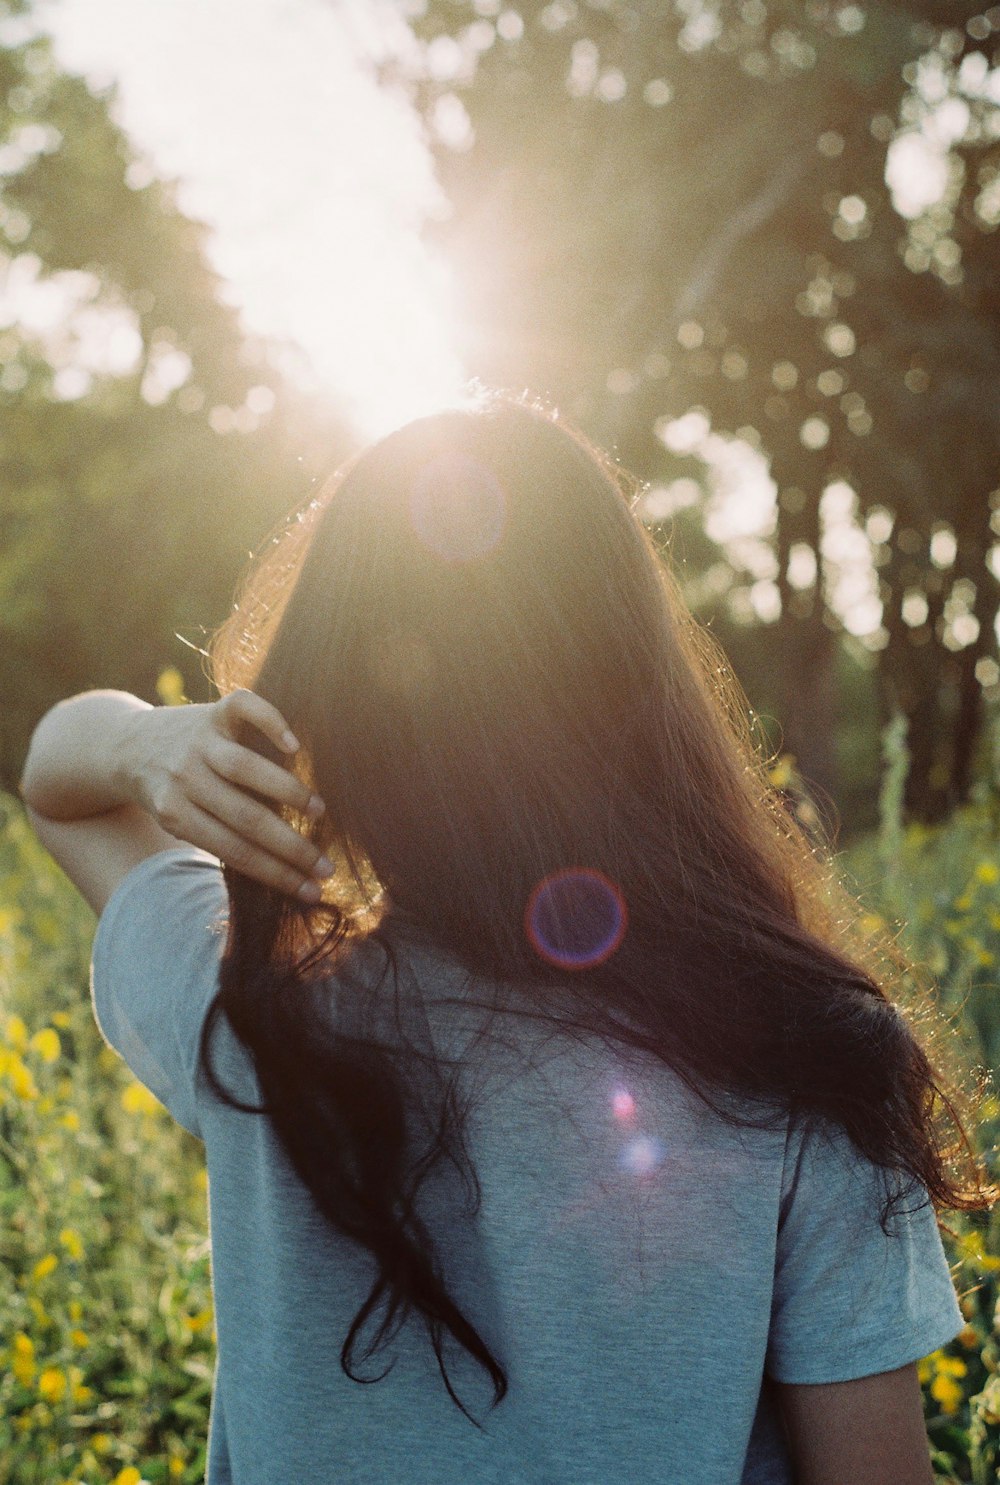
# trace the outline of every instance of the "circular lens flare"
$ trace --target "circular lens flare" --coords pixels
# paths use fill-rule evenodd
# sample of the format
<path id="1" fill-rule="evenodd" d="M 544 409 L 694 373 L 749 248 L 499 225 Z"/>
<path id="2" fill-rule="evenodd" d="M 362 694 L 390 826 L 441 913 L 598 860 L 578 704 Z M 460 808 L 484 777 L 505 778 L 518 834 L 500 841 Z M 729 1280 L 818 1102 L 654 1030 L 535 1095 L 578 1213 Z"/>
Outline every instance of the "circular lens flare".
<path id="1" fill-rule="evenodd" d="M 410 519 L 416 535 L 427 548 L 447 562 L 461 563 L 485 556 L 497 546 L 503 534 L 506 515 L 506 499 L 500 483 L 485 465 L 471 456 L 456 452 L 443 454 L 428 461 L 416 477 L 409 496 Z"/>
<path id="2" fill-rule="evenodd" d="M 570 868 L 548 875 L 533 890 L 525 910 L 525 932 L 535 951 L 546 961 L 563 969 L 581 969 L 593 967 L 606 961 L 620 946 L 627 928 L 627 909 L 621 890 L 604 874 L 591 868 Z"/>
<path id="3" fill-rule="evenodd" d="M 619 1159 L 619 1164 L 621 1168 L 639 1176 L 652 1175 L 662 1163 L 665 1156 L 665 1150 L 662 1142 L 654 1136 L 640 1135 L 631 1140 L 623 1147 Z"/>

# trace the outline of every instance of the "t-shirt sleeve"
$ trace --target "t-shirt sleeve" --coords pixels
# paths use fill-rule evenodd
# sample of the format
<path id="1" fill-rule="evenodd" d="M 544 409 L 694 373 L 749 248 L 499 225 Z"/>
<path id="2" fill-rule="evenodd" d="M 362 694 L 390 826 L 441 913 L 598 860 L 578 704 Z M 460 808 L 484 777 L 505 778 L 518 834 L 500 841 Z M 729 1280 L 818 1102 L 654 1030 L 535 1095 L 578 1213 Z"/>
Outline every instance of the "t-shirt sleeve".
<path id="1" fill-rule="evenodd" d="M 218 986 L 218 968 L 224 946 L 228 900 L 218 860 L 204 852 L 186 845 L 149 856 L 124 878 L 107 903 L 99 921 L 93 947 L 91 975 L 92 1000 L 97 1023 L 107 1042 L 120 1054 L 136 1076 L 189 1132 L 201 1138 L 195 1096 L 199 1037 L 206 1012 Z"/>
<path id="2" fill-rule="evenodd" d="M 844 1131 L 816 1122 L 809 1131 L 793 1126 L 786 1152 L 773 1300 L 766 1369 L 775 1381 L 791 1383 L 824 1383 L 849 1380 L 896 1369 L 915 1361 L 953 1339 L 963 1324 L 934 1212 L 922 1187 L 905 1196 L 883 1232 L 879 1218 L 886 1191 L 882 1171 L 860 1156 Z"/>

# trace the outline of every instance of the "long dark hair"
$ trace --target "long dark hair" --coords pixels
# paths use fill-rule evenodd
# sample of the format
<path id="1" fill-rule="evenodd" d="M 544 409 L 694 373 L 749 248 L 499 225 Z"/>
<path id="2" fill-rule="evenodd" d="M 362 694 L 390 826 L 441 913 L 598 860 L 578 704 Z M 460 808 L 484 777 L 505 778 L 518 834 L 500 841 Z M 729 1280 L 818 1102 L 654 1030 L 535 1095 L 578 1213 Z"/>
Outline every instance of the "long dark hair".
<path id="1" fill-rule="evenodd" d="M 276 705 L 304 744 L 297 766 L 328 805 L 323 822 L 296 821 L 340 866 L 321 903 L 313 909 L 227 870 L 231 924 L 217 992 L 203 1031 L 199 1061 L 220 1097 L 269 1116 L 294 1166 L 332 1227 L 371 1251 L 378 1274 L 343 1343 L 342 1367 L 353 1378 L 362 1328 L 382 1317 L 363 1354 L 370 1360 L 414 1310 L 422 1316 L 453 1400 L 441 1342 L 450 1335 L 487 1370 L 498 1403 L 508 1387 L 502 1365 L 448 1291 L 433 1240 L 416 1209 L 420 1183 L 445 1159 L 470 1176 L 459 1082 L 432 1058 L 357 1021 L 356 1007 L 393 1003 L 392 996 L 340 996 L 333 1016 L 325 996 L 374 953 L 398 992 L 396 923 L 406 925 L 477 982 L 516 985 L 524 1015 L 583 1031 L 664 1062 L 725 1119 L 753 1125 L 798 1115 L 842 1126 L 859 1152 L 885 1171 L 883 1227 L 920 1183 L 936 1207 L 981 1208 L 990 1199 L 955 1102 L 916 1034 L 918 1015 L 899 1004 L 899 968 L 856 936 L 857 911 L 775 790 L 749 732 L 746 704 L 717 648 L 690 618 L 666 564 L 631 509 L 635 488 L 614 463 L 544 407 L 494 393 L 465 408 L 417 420 L 373 445 L 328 482 L 270 545 L 212 650 L 218 688 L 251 687 Z M 208 1051 L 213 1028 L 223 1013 L 253 1059 L 265 1106 L 242 1105 L 214 1077 Z"/>

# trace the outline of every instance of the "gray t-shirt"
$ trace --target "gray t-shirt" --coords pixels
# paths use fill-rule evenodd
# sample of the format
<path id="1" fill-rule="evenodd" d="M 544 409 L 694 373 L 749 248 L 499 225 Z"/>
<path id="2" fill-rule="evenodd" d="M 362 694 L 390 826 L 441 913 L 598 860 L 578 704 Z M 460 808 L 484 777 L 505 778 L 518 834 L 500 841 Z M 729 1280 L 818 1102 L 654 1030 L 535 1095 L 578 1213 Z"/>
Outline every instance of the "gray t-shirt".
<path id="1" fill-rule="evenodd" d="M 587 1041 L 526 1031 L 523 1046 L 507 1026 L 495 1061 L 503 1069 L 469 1115 L 468 1148 L 482 1188 L 479 1212 L 438 1231 L 449 1288 L 505 1367 L 511 1390 L 495 1411 L 486 1374 L 457 1346 L 446 1352 L 452 1383 L 483 1429 L 477 1430 L 448 1399 L 423 1322 L 412 1316 L 386 1355 L 376 1354 L 368 1376 L 394 1366 L 384 1381 L 362 1387 L 340 1370 L 340 1347 L 376 1272 L 369 1254 L 331 1231 L 292 1169 L 266 1119 L 223 1106 L 195 1074 L 199 1031 L 216 986 L 227 898 L 217 861 L 186 846 L 149 857 L 120 884 L 101 917 L 94 946 L 93 1000 L 100 1029 L 138 1077 L 206 1147 L 217 1350 L 207 1485 L 592 1485 L 627 1477 L 638 1485 L 790 1485 L 792 1477 L 769 1382 L 830 1383 L 896 1369 L 949 1342 L 963 1325 L 931 1208 L 910 1201 L 886 1238 L 877 1222 L 881 1184 L 839 1131 L 738 1129 L 714 1116 L 668 1068 Z M 464 978 L 456 968 L 413 947 L 411 964 L 442 1046 L 462 1026 Z M 223 1019 L 215 1038 L 215 1063 L 228 1087 L 248 1102 L 260 1101 L 252 1064 Z"/>

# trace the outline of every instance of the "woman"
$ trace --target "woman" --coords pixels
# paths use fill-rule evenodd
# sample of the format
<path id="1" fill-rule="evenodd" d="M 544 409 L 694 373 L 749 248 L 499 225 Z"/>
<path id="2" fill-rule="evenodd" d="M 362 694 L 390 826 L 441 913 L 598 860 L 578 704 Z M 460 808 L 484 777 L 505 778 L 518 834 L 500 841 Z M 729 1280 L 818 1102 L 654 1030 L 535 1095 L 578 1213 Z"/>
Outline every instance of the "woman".
<path id="1" fill-rule="evenodd" d="M 417 421 L 366 450 L 276 537 L 212 650 L 220 702 L 163 710 L 116 692 L 85 693 L 50 711 L 33 737 L 22 788 L 40 837 L 99 913 L 92 992 L 103 1034 L 207 1150 L 218 1356 L 211 1425 L 209 1485 L 331 1481 L 606 1485 L 619 1477 L 678 1485 L 922 1485 L 932 1479 L 914 1363 L 962 1327 L 932 1208 L 984 1206 L 988 1194 L 937 1073 L 887 991 L 890 975 L 854 938 L 853 916 L 765 776 L 726 669 L 686 612 L 611 463 L 544 410 L 497 395 Z M 949 1121 L 961 1163 L 943 1154 Z"/>

